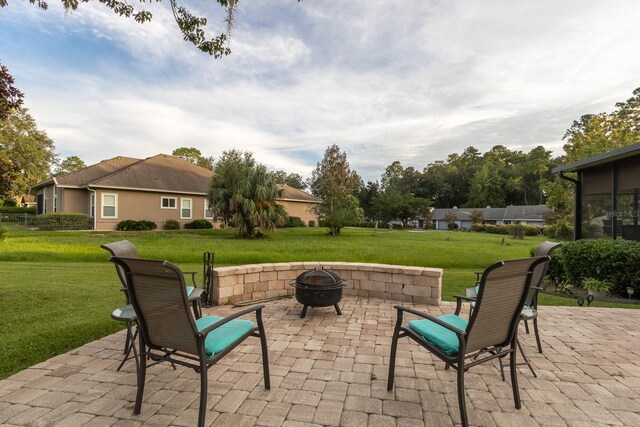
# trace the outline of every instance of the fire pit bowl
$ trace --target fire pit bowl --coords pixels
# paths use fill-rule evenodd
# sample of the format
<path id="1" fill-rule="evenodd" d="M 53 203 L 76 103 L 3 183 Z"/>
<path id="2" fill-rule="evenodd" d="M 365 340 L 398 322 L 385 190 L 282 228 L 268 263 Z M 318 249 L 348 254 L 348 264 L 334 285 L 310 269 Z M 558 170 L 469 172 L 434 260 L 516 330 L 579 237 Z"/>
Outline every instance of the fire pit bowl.
<path id="1" fill-rule="evenodd" d="M 334 306 L 338 315 L 342 314 L 338 304 L 342 297 L 342 288 L 346 285 L 346 281 L 342 280 L 338 275 L 331 271 L 319 268 L 300 273 L 294 281 L 289 282 L 291 286 L 295 287 L 296 300 L 304 306 L 299 318 L 304 318 L 308 307 L 323 307 Z"/>

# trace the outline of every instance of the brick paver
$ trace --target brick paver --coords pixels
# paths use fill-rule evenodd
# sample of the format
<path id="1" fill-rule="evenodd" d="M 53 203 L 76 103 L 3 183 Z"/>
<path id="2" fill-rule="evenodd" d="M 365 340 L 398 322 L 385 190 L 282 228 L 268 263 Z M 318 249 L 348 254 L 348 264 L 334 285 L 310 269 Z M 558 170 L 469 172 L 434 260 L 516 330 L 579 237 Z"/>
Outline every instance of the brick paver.
<path id="1" fill-rule="evenodd" d="M 305 319 L 299 319 L 300 306 L 294 299 L 285 299 L 267 303 L 263 313 L 269 346 L 272 390 L 264 390 L 258 341 L 250 338 L 210 369 L 207 405 L 207 425 L 240 427 L 257 425 L 280 426 L 443 426 L 459 424 L 455 370 L 444 370 L 444 364 L 407 339 L 401 340 L 398 348 L 395 387 L 389 392 L 386 387 L 391 336 L 395 320 L 394 302 L 347 296 L 341 303 L 343 315 L 337 316 L 332 307 L 310 309 Z M 571 426 L 575 425 L 640 426 L 640 312 L 635 310 L 568 307 L 540 307 L 540 325 L 544 354 L 537 353 L 533 336 L 520 331 L 520 339 L 538 374 L 535 379 L 525 365 L 518 370 L 523 409 L 515 410 L 509 380 L 502 383 L 497 366 L 487 364 L 472 368 L 466 375 L 467 405 L 470 424 L 482 426 Z M 128 362 L 120 372 L 116 372 L 125 334 L 120 332 L 41 363 L 0 382 L 0 425 L 46 425 L 193 425 L 197 419 L 199 400 L 199 376 L 189 369 L 161 364 L 148 368 L 142 415 L 132 415 L 136 388 L 135 366 Z M 452 303 L 443 303 L 438 307 L 419 305 L 413 307 L 436 315 L 454 312 Z M 209 314 L 226 315 L 236 311 L 231 306 L 206 309 Z"/>

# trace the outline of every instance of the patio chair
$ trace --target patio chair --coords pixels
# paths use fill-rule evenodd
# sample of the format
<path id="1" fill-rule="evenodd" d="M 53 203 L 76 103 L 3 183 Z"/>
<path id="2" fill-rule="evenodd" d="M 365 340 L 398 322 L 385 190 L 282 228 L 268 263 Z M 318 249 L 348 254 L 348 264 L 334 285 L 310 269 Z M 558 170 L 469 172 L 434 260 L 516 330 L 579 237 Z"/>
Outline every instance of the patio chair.
<path id="1" fill-rule="evenodd" d="M 110 252 L 112 256 L 118 257 L 135 258 L 140 258 L 137 249 L 134 244 L 127 240 L 123 240 L 115 242 L 101 245 L 102 248 Z M 191 284 L 190 286 L 186 286 L 188 298 L 193 307 L 194 313 L 197 319 L 201 317 L 201 302 L 204 290 L 200 288 L 197 288 L 195 281 L 196 272 L 182 272 L 183 275 L 189 275 Z M 126 293 L 126 279 L 123 271 L 120 266 L 116 265 L 116 269 L 121 282 L 123 286 L 122 290 Z M 129 298 L 127 295 L 127 304 L 129 304 Z"/>
<path id="2" fill-rule="evenodd" d="M 147 363 L 148 358 L 158 363 L 165 361 L 192 368 L 200 375 L 200 396 L 198 426 L 205 426 L 207 402 L 207 373 L 209 368 L 216 363 L 247 338 L 251 336 L 259 338 L 261 342 L 264 383 L 266 389 L 270 389 L 270 380 L 266 337 L 262 319 L 263 305 L 254 306 L 224 318 L 217 316 L 206 316 L 196 319 L 190 309 L 183 275 L 179 268 L 166 261 L 130 258 L 110 257 L 124 271 L 132 304 L 136 313 L 139 331 L 140 365 L 138 370 L 136 402 L 134 408 L 134 415 L 140 414 L 144 392 Z M 237 318 L 255 312 L 256 323 L 249 320 Z"/>
<path id="3" fill-rule="evenodd" d="M 516 368 L 517 324 L 530 287 L 533 272 L 537 266 L 548 261 L 549 257 L 535 257 L 531 258 L 500 261 L 488 267 L 482 275 L 475 307 L 468 321 L 454 314 L 435 317 L 417 310 L 396 305 L 397 319 L 392 338 L 387 389 L 392 391 L 394 379 L 396 354 L 399 339 L 405 337 L 410 338 L 457 371 L 457 383 L 459 406 L 462 425 L 468 426 L 465 397 L 464 380 L 464 373 L 473 366 L 499 358 L 510 357 L 510 371 L 515 407 L 520 410 L 521 405 Z M 412 314 L 422 319 L 409 321 L 407 325 L 403 325 L 405 312 Z"/>
<path id="4" fill-rule="evenodd" d="M 543 289 L 542 285 L 548 269 L 549 263 L 544 263 L 539 265 L 533 273 L 531 288 L 521 314 L 520 319 L 524 322 L 526 333 L 530 334 L 528 320 L 532 321 L 538 352 L 543 353 L 542 349 L 538 326 L 538 314 L 537 307 L 538 293 Z M 454 295 L 456 302 L 456 309 L 455 314 L 459 315 L 461 310 L 463 301 L 469 301 L 473 311 L 474 302 L 477 296 L 479 285 L 476 280 L 476 286 L 471 288 L 466 288 L 466 296 Z M 553 251 L 563 245 L 557 242 L 545 241 L 536 247 L 534 254 L 535 257 L 542 256 L 550 256 Z M 527 363 L 531 369 L 532 373 L 535 374 L 527 359 Z M 526 356 L 523 352 L 522 354 L 526 361 Z"/>

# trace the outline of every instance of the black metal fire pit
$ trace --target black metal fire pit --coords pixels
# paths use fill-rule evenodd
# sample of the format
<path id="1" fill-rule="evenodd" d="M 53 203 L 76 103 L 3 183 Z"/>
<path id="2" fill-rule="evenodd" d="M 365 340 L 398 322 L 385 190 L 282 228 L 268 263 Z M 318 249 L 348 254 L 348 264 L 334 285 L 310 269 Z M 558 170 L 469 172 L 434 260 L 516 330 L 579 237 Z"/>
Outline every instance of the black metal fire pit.
<path id="1" fill-rule="evenodd" d="M 295 293 L 297 301 L 304 306 L 299 318 L 304 318 L 308 307 L 323 307 L 334 306 L 338 315 L 342 314 L 338 304 L 342 297 L 342 289 L 346 283 L 338 275 L 331 271 L 320 268 L 316 268 L 302 273 L 295 280 L 289 284 L 296 289 Z"/>

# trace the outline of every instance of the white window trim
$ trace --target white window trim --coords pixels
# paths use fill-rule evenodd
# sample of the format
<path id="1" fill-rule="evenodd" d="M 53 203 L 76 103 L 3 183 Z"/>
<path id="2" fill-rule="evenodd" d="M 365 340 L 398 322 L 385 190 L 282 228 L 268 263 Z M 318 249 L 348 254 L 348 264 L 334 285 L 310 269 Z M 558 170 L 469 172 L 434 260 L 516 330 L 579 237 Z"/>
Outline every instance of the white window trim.
<path id="1" fill-rule="evenodd" d="M 160 208 L 163 209 L 170 209 L 174 210 L 177 209 L 177 205 L 178 201 L 177 202 L 177 197 L 163 196 L 161 196 L 160 201 Z M 163 204 L 163 200 L 165 199 L 173 199 L 175 202 L 175 206 L 173 207 L 164 207 Z"/>
<path id="2" fill-rule="evenodd" d="M 205 198 L 204 201 L 204 208 L 203 217 L 206 219 L 213 219 L 213 213 L 211 216 L 207 216 L 207 210 L 211 210 L 212 212 L 212 209 L 207 209 L 208 205 L 209 207 L 209 203 L 208 199 Z"/>
<path id="3" fill-rule="evenodd" d="M 102 218 L 109 219 L 118 218 L 118 194 L 116 193 L 102 193 L 101 196 L 100 217 Z M 105 200 L 104 202 L 105 196 L 114 196 L 115 200 L 115 215 L 113 216 L 105 216 L 104 214 Z"/>
<path id="4" fill-rule="evenodd" d="M 96 215 L 95 211 L 96 211 L 95 207 L 96 209 L 96 199 L 95 192 L 92 192 L 90 195 L 89 208 L 90 217 L 94 219 Z"/>
<path id="5" fill-rule="evenodd" d="M 191 198 L 180 198 L 180 219 L 192 219 L 193 213 L 193 199 Z M 188 217 L 183 216 L 183 201 L 187 201 L 188 200 L 189 202 L 189 211 L 190 213 Z"/>
<path id="6" fill-rule="evenodd" d="M 57 189 L 54 185 L 53 190 L 53 212 L 58 212 L 58 205 Z"/>

